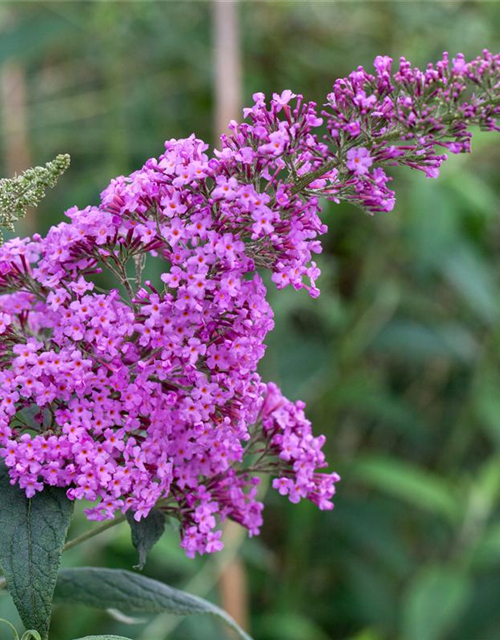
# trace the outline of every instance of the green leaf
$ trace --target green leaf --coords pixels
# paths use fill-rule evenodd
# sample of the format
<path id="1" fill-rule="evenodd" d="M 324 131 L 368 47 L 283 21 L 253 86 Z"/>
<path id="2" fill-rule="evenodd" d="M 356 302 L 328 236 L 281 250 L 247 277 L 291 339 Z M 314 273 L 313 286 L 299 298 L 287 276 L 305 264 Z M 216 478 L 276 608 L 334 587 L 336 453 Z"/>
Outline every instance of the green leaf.
<path id="1" fill-rule="evenodd" d="M 0 511 L 0 563 L 10 592 L 22 621 L 27 629 L 36 629 L 43 640 L 47 639 L 50 622 L 52 599 L 60 563 L 60 558 L 73 512 L 73 502 L 67 499 L 64 489 L 49 487 L 29 500 L 23 491 L 16 486 L 11 486 L 7 468 L 2 461 L 0 465 L 0 500 L 2 507 Z"/>
<path id="2" fill-rule="evenodd" d="M 308 618 L 307 613 L 294 612 L 287 610 L 280 614 L 276 614 L 263 615 L 259 622 L 259 628 L 261 637 L 274 640 L 302 640 L 306 639 L 323 640 L 331 640 L 331 636 L 327 634 Z"/>
<path id="3" fill-rule="evenodd" d="M 27 630 L 23 635 L 21 639 L 22 640 L 41 640 L 41 637 L 37 630 Z"/>
<path id="4" fill-rule="evenodd" d="M 454 251 L 442 261 L 442 269 L 445 276 L 479 318 L 488 324 L 496 323 L 499 315 L 499 309 L 497 288 L 493 273 L 488 264 L 472 246 L 463 243 L 456 246 Z"/>
<path id="5" fill-rule="evenodd" d="M 148 620 L 143 617 L 135 617 L 125 614 L 117 609 L 107 609 L 108 615 L 119 622 L 129 625 L 133 625 L 146 623 Z"/>
<path id="6" fill-rule="evenodd" d="M 500 386 L 500 378 L 495 370 L 497 365 L 493 358 L 492 366 L 483 372 L 472 397 L 474 412 L 477 417 L 482 428 L 491 441 L 495 444 L 497 448 L 500 448 L 500 397 L 497 390 Z"/>
<path id="7" fill-rule="evenodd" d="M 141 519 L 138 523 L 134 518 L 132 511 L 127 512 L 127 519 L 131 529 L 132 543 L 137 550 L 139 555 L 139 563 L 134 568 L 142 570 L 146 562 L 148 552 L 149 552 L 164 533 L 166 522 L 165 515 L 157 509 L 153 509 L 146 518 Z"/>
<path id="8" fill-rule="evenodd" d="M 431 566 L 425 568 L 410 586 L 403 604 L 403 613 L 401 637 L 407 640 L 438 640 L 448 635 L 451 630 L 460 620 L 460 616 L 466 606 L 471 586 L 467 577 L 452 569 L 438 566 Z"/>
<path id="9" fill-rule="evenodd" d="M 224 621 L 245 640 L 252 640 L 224 610 L 201 598 L 173 588 L 155 580 L 128 571 L 102 568 L 81 567 L 83 568 L 61 569 L 54 597 L 55 602 L 65 604 L 81 604 L 100 609 L 113 608 L 128 612 L 159 613 L 166 612 L 178 615 L 203 614 L 212 614 Z"/>
<path id="10" fill-rule="evenodd" d="M 426 509 L 444 517 L 454 524 L 460 516 L 461 504 L 443 478 L 436 477 L 429 472 L 415 467 L 408 463 L 396 461 L 386 457 L 365 457 L 353 465 L 352 471 L 354 475 L 366 484 L 389 494 L 400 498 L 412 505 Z"/>
<path id="11" fill-rule="evenodd" d="M 437 323 L 428 326 L 424 324 L 410 320 L 397 319 L 388 323 L 380 332 L 372 344 L 373 350 L 386 356 L 390 355 L 396 358 L 402 358 L 406 361 L 427 362 L 433 358 L 443 358 L 466 363 L 473 361 L 477 355 L 478 346 L 473 335 L 466 329 L 455 322 Z"/>
<path id="12" fill-rule="evenodd" d="M 350 640 L 383 640 L 381 635 L 374 629 L 369 628 L 365 629 L 351 638 Z"/>
<path id="13" fill-rule="evenodd" d="M 419 176 L 415 176 L 411 183 L 411 191 L 408 206 L 408 216 L 405 226 L 411 244 L 408 249 L 416 257 L 415 266 L 421 271 L 440 264 L 439 262 L 443 255 L 447 254 L 457 241 L 457 236 L 460 232 L 459 221 L 456 209 L 450 199 L 449 195 L 445 190 L 442 183 L 422 183 Z M 439 210 L 439 215 L 434 214 Z"/>

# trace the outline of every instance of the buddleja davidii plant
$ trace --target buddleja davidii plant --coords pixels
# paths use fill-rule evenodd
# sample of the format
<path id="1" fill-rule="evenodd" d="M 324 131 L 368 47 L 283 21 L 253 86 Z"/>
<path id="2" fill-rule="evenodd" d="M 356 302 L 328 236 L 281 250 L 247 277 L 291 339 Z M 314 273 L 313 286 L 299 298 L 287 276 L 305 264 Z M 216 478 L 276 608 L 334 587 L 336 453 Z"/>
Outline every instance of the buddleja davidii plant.
<path id="1" fill-rule="evenodd" d="M 141 567 L 147 552 L 161 536 L 166 515 L 180 521 L 181 545 L 189 556 L 221 550 L 221 522 L 230 517 L 256 535 L 262 523 L 262 508 L 256 494 L 261 474 L 272 474 L 274 488 L 294 502 L 307 498 L 321 509 L 332 509 L 337 473 L 324 474 L 323 436 L 314 437 L 301 402 L 289 402 L 274 383 L 263 384 L 256 370 L 272 320 L 265 287 L 255 268 L 269 269 L 278 288 L 305 288 L 316 298 L 319 269 L 311 257 L 322 249 L 317 237 L 327 229 L 318 218 L 320 197 L 351 202 L 371 214 L 392 210 L 395 202 L 386 169 L 401 163 L 436 178 L 446 156 L 437 149 L 457 153 L 470 151 L 471 125 L 497 131 L 500 89 L 499 57 L 486 52 L 468 64 L 461 55 L 419 71 L 403 59 L 393 75 L 389 57 L 375 59 L 375 76 L 360 68 L 334 85 L 322 112 L 287 90 L 267 103 L 264 94 L 256 94 L 243 124 L 231 123 L 232 132 L 210 159 L 205 152 L 209 146 L 194 137 L 166 142 L 166 152 L 127 178 L 119 177 L 102 193 L 100 206 L 67 211 L 71 222 L 54 227 L 45 238 L 11 241 L 0 252 L 0 443 L 6 509 L 0 512 L 0 559 L 9 589 L 25 625 L 47 640 L 52 601 L 143 612 L 214 613 L 236 627 L 223 611 L 204 601 L 134 573 L 101 568 L 58 569 L 61 552 L 128 518 Z M 105 522 L 65 545 L 74 499 L 95 503 L 87 511 L 88 518 Z M 163 288 L 141 278 L 145 259 L 161 259 Z M 107 269 L 122 288 L 98 292 L 92 276 Z"/>

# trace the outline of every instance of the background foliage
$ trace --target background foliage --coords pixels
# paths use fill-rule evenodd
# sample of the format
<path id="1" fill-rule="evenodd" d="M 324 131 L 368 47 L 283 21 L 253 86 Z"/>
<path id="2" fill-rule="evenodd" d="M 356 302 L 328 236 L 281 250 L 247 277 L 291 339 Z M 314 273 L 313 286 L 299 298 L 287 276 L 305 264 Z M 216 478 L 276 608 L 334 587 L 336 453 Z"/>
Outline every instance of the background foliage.
<path id="1" fill-rule="evenodd" d="M 235 552 L 243 557 L 248 581 L 252 632 L 258 640 L 494 640 L 500 637 L 500 185 L 500 137 L 476 135 L 472 157 L 451 157 L 438 182 L 404 171 L 394 176 L 398 200 L 395 212 L 370 219 L 346 205 L 325 207 L 324 218 L 330 228 L 322 258 L 321 298 L 313 302 L 304 292 L 270 292 L 277 322 L 262 369 L 265 379 L 275 379 L 290 396 L 306 399 L 317 431 L 329 434 L 328 457 L 343 477 L 334 512 L 323 514 L 306 504 L 297 507 L 270 493 L 263 536 L 243 543 L 233 534 L 225 553 L 211 559 L 187 560 L 179 549 L 176 532 L 171 529 L 153 551 L 145 568 L 146 575 L 218 600 L 218 576 Z M 178 2 L 118 3 L 1 3 L 0 8 L 0 66 L 19 64 L 26 75 L 27 150 L 34 164 L 42 164 L 62 151 L 72 154 L 72 168 L 37 211 L 36 227 L 43 231 L 61 218 L 65 207 L 92 204 L 112 176 L 133 170 L 149 157 L 161 153 L 163 140 L 192 133 L 213 141 L 212 44 L 209 3 Z M 447 50 L 473 56 L 484 46 L 496 52 L 500 49 L 500 9 L 496 3 L 358 2 L 354 3 L 242 2 L 240 12 L 243 47 L 245 103 L 254 91 L 272 92 L 290 88 L 320 102 L 334 80 L 362 64 L 369 66 L 376 54 L 404 55 L 420 66 Z M 169 616 L 139 619 L 59 606 L 54 615 L 52 640 L 109 632 L 146 640 L 220 639 L 226 630 L 200 617 L 181 622 Z M 124 525 L 64 556 L 66 567 L 87 563 L 129 569 L 138 562 Z M 6 176 L 12 132 L 3 128 L 0 151 Z M 0 598 L 0 617 L 16 619 L 10 598 Z M 3 93 L 3 122 L 8 121 L 9 96 Z M 74 526 L 75 534 L 85 526 L 81 517 Z"/>

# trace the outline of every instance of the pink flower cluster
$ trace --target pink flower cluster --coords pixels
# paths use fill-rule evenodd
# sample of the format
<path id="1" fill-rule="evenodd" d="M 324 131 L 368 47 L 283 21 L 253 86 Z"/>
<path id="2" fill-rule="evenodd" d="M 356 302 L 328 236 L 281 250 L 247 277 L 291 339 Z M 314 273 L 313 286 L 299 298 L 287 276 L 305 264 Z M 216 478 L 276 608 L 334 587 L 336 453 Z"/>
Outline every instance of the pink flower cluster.
<path id="1" fill-rule="evenodd" d="M 275 383 L 268 383 L 267 394 L 261 411 L 263 428 L 270 454 L 286 464 L 285 470 L 278 467 L 278 477 L 273 482 L 273 486 L 282 495 L 288 495 L 291 502 L 298 503 L 302 498 L 306 498 L 322 509 L 330 509 L 334 490 L 334 483 L 340 480 L 339 474 L 317 474 L 316 469 L 326 466 L 325 457 L 322 449 L 326 436 L 313 437 L 311 424 L 304 415 L 305 404 L 301 401 L 293 403 L 285 398 Z M 293 474 L 288 473 L 291 465 Z"/>
<path id="2" fill-rule="evenodd" d="M 400 59 L 399 69 L 392 74 L 392 59 L 386 56 L 378 56 L 374 61 L 375 74 L 371 74 L 360 67 L 346 78 L 336 80 L 322 114 L 326 121 L 329 154 L 331 158 L 331 179 L 324 196 L 350 201 L 369 213 L 393 210 L 396 195 L 386 187 L 389 178 L 383 168 L 398 165 L 404 165 L 424 172 L 428 178 L 438 178 L 440 166 L 448 157 L 439 151 L 444 149 L 454 153 L 470 152 L 471 134 L 469 128 L 475 124 L 486 130 L 500 130 L 497 121 L 500 111 L 500 56 L 485 52 L 468 63 L 460 53 L 450 61 L 446 52 L 438 63 L 429 65 L 425 71 L 415 68 L 404 58 Z"/>
<path id="3" fill-rule="evenodd" d="M 495 129 L 492 117 L 499 114 L 498 58 L 486 53 L 481 61 L 445 63 L 422 74 L 404 63 L 394 79 L 389 75 L 390 60 L 377 58 L 375 78 L 360 70 L 335 85 L 322 119 L 313 104 L 287 91 L 267 102 L 262 94 L 256 94 L 254 106 L 245 110 L 246 123 L 231 123 L 231 135 L 222 138 L 222 148 L 209 157 L 206 144 L 194 137 L 168 141 L 160 159 L 149 159 L 140 171 L 111 181 L 98 206 L 68 210 L 69 221 L 52 228 L 45 238 L 15 239 L 0 248 L 0 452 L 12 478 L 30 497 L 47 485 L 66 487 L 69 498 L 95 503 L 86 511 L 90 519 L 112 518 L 117 511 L 133 511 L 138 521 L 156 506 L 181 521 L 182 545 L 189 556 L 221 549 L 219 522 L 230 517 L 256 535 L 262 525 L 262 505 L 257 496 L 260 473 L 274 474 L 273 486 L 294 503 L 306 498 L 322 509 L 331 509 L 338 475 L 318 472 L 327 465 L 322 450 L 325 438 L 313 436 L 301 402 L 288 402 L 274 384 L 264 384 L 256 371 L 274 322 L 259 269 L 269 269 L 278 288 L 291 285 L 317 296 L 318 268 L 312 257 L 322 250 L 318 237 L 327 230 L 319 217 L 319 197 L 351 201 L 371 212 L 391 209 L 395 198 L 386 188 L 388 178 L 382 166 L 399 163 L 422 169 L 430 176 L 443 158 L 433 155 L 433 144 L 445 144 L 453 151 L 468 151 L 467 125 L 477 123 Z M 481 92 L 467 104 L 459 101 L 462 84 L 488 82 L 491 106 Z M 445 114 L 441 103 L 453 104 Z"/>
<path id="4" fill-rule="evenodd" d="M 85 499 L 96 504 L 87 510 L 88 518 L 103 519 L 131 508 L 139 520 L 156 505 L 180 519 L 183 532 L 182 544 L 188 554 L 217 550 L 221 545 L 216 525 L 228 516 L 257 534 L 262 521 L 262 505 L 257 499 L 258 473 L 274 471 L 297 475 L 293 465 L 272 452 L 264 463 L 247 471 L 244 463 L 252 447 L 266 447 L 266 434 L 258 424 L 267 390 L 255 370 L 265 351 L 264 338 L 274 324 L 262 280 L 255 270 L 255 257 L 270 259 L 252 243 L 271 236 L 274 248 L 283 238 L 258 228 L 265 215 L 287 235 L 279 258 L 305 274 L 311 240 L 305 229 L 318 221 L 305 219 L 299 228 L 300 211 L 282 224 L 253 186 L 224 173 L 228 161 L 208 160 L 205 144 L 193 138 L 167 142 L 165 154 L 128 178 L 115 179 L 102 195 L 101 206 L 66 212 L 71 221 L 52 228 L 46 237 L 11 241 L 0 249 L 0 307 L 2 314 L 1 358 L 0 445 L 12 478 L 31 496 L 46 484 L 67 487 L 70 499 Z M 336 476 L 321 477 L 314 472 L 325 463 L 304 449 L 303 464 L 309 468 L 308 494 L 318 490 L 331 497 Z M 102 271 L 113 273 L 121 289 L 102 290 Z M 156 270 L 156 281 L 144 280 L 142 274 Z M 331 508 L 332 502 L 323 499 L 321 508 Z"/>

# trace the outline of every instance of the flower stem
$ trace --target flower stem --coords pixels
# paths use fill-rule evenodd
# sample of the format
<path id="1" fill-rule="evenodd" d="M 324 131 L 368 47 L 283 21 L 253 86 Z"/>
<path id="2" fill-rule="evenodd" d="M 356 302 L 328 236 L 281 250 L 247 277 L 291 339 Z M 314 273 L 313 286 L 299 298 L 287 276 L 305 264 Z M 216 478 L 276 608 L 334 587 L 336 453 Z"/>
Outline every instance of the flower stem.
<path id="1" fill-rule="evenodd" d="M 8 621 L 2 618 L 0 618 L 0 622 L 5 624 L 10 627 L 13 633 L 15 640 L 19 640 L 19 636 L 17 631 L 15 627 Z"/>
<path id="2" fill-rule="evenodd" d="M 104 523 L 89 530 L 69 541 L 68 541 L 64 547 L 64 552 L 78 545 L 123 522 L 126 520 L 126 516 L 122 514 L 112 520 L 104 522 Z"/>
<path id="3" fill-rule="evenodd" d="M 335 168 L 339 163 L 339 158 L 332 158 L 314 170 L 301 176 L 295 183 L 291 190 L 294 195 L 300 192 L 310 184 Z M 396 129 L 380 137 L 386 142 L 399 139 L 404 131 L 397 127 Z M 443 116 L 443 121 L 451 124 L 455 120 L 460 120 L 460 113 L 452 113 L 444 117 Z M 488 99 L 485 103 L 488 106 L 495 107 L 500 104 L 500 97 L 493 97 Z"/>
<path id="4" fill-rule="evenodd" d="M 335 158 L 325 163 L 315 170 L 302 176 L 295 184 L 292 189 L 292 194 L 296 194 L 303 190 L 307 186 L 312 182 L 321 177 L 326 173 L 330 171 L 338 165 L 338 159 Z"/>

